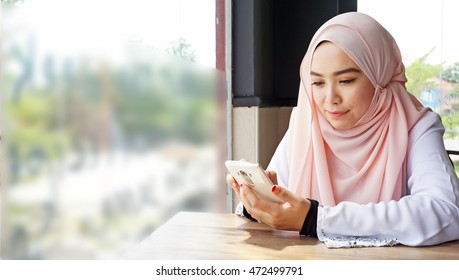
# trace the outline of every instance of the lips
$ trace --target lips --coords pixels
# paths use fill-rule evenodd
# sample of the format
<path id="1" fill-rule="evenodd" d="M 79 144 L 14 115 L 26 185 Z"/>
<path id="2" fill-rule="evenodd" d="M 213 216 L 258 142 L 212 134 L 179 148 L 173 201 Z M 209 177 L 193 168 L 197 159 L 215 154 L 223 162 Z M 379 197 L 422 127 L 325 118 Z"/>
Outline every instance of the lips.
<path id="1" fill-rule="evenodd" d="M 326 111 L 331 117 L 338 118 L 344 115 L 350 111 L 348 110 L 344 110 L 342 111 Z"/>

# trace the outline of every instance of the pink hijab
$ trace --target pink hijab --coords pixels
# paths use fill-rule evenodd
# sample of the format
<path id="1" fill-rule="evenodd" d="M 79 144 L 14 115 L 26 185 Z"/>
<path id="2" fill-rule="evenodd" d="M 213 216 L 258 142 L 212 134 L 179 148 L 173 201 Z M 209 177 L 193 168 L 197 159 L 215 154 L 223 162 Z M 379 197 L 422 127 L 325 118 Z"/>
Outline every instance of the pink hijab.
<path id="1" fill-rule="evenodd" d="M 399 48 L 390 33 L 370 16 L 355 11 L 336 16 L 324 24 L 314 36 L 300 67 L 301 80 L 297 107 L 293 110 L 289 126 L 290 142 L 288 146 L 289 186 L 293 191 L 306 197 L 316 199 L 323 205 L 335 205 L 342 201 L 350 201 L 362 203 L 397 200 L 404 196 L 405 182 L 405 158 L 408 147 L 408 135 L 410 130 L 427 110 L 405 88 L 406 78 Z M 323 41 L 329 41 L 335 44 L 350 56 L 371 81 L 375 88 L 375 95 L 367 112 L 353 128 L 342 130 L 334 129 L 316 107 L 311 94 L 310 68 L 312 55 L 318 44 Z"/>

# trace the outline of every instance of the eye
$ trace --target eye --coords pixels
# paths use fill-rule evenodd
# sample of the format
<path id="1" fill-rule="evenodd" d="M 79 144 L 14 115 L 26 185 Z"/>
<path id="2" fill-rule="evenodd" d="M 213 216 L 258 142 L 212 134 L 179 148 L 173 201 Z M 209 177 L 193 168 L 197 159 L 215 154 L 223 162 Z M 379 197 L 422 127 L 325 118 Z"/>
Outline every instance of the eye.
<path id="1" fill-rule="evenodd" d="M 312 82 L 312 84 L 311 85 L 316 87 L 319 86 L 323 85 L 324 83 L 325 82 L 315 81 L 317 82 Z"/>
<path id="2" fill-rule="evenodd" d="M 342 80 L 339 81 L 340 84 L 349 84 L 353 83 L 356 79 L 355 77 L 354 79 L 350 79 Z"/>

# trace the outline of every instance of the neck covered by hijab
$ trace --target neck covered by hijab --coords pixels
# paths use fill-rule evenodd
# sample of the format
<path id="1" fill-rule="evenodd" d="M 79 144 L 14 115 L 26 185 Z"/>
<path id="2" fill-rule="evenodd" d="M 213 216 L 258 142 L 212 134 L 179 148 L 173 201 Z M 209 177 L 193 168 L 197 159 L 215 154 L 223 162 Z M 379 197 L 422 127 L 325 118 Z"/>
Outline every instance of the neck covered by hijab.
<path id="1" fill-rule="evenodd" d="M 342 201 L 350 201 L 361 203 L 398 200 L 405 194 L 405 158 L 407 153 L 409 131 L 427 110 L 405 88 L 406 78 L 399 48 L 390 33 L 370 16 L 355 11 L 336 16 L 324 24 L 313 37 L 300 68 L 301 80 L 297 107 L 293 110 L 288 131 L 289 135 L 288 155 L 289 173 L 289 187 L 298 194 L 318 200 L 322 205 L 335 205 Z M 332 127 L 317 108 L 312 97 L 310 70 L 313 52 L 320 43 L 325 41 L 332 42 L 344 51 L 360 68 L 364 72 L 375 88 L 374 96 L 368 110 L 352 128 L 339 130 Z"/>

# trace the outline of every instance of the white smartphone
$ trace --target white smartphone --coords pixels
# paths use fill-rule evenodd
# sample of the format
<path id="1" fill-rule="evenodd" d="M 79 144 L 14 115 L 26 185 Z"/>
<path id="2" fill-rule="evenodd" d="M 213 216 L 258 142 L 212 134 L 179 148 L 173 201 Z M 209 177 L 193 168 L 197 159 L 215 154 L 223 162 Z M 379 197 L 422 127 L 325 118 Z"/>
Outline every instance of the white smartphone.
<path id="1" fill-rule="evenodd" d="M 260 164 L 243 161 L 235 161 L 229 160 L 225 162 L 226 167 L 237 182 L 237 183 L 242 184 L 248 185 L 259 197 L 269 200 L 273 202 L 283 203 L 283 201 L 272 193 L 273 184 L 263 169 Z"/>

